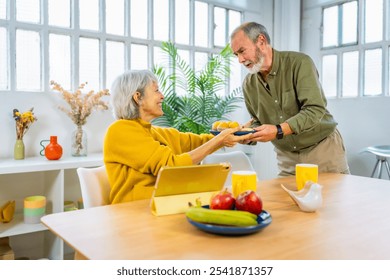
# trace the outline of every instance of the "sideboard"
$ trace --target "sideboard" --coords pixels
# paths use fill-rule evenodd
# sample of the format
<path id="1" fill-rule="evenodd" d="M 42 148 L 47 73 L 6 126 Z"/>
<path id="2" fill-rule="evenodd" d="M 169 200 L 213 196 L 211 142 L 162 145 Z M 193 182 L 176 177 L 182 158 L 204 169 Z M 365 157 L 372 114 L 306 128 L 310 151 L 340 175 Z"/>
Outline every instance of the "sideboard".
<path id="1" fill-rule="evenodd" d="M 64 211 L 64 201 L 68 200 L 75 201 L 81 197 L 81 193 L 76 170 L 79 167 L 95 167 L 103 164 L 102 153 L 97 153 L 82 157 L 63 157 L 58 160 L 48 160 L 44 157 L 32 157 L 21 160 L 7 159 L 0 159 L 0 205 L 9 200 L 15 200 L 16 204 L 16 210 L 13 220 L 9 223 L 0 223 L 0 238 L 5 237 L 10 237 L 11 242 L 11 246 L 15 252 L 15 256 L 24 257 L 31 259 L 46 258 L 59 260 L 63 259 L 66 252 L 63 241 L 48 231 L 44 225 L 40 224 L 28 224 L 24 223 L 23 210 L 23 202 L 25 197 L 35 195 L 45 195 L 47 200 L 46 214 L 56 213 Z"/>

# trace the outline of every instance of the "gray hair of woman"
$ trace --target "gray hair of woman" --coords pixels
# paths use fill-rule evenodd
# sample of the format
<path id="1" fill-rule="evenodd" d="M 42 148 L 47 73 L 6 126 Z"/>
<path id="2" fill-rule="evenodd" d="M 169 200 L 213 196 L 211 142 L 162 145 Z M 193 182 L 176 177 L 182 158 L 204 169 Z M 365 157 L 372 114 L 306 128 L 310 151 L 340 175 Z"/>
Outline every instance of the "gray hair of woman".
<path id="1" fill-rule="evenodd" d="M 145 87 L 153 83 L 157 83 L 158 81 L 155 75 L 151 71 L 147 70 L 131 70 L 125 72 L 116 78 L 112 84 L 110 93 L 111 97 L 110 101 L 112 108 L 114 117 L 117 119 L 122 119 L 129 120 L 136 119 L 140 117 L 139 106 L 135 101 L 133 97 L 136 92 L 140 92 L 140 97 L 141 103 L 144 96 Z"/>
<path id="2" fill-rule="evenodd" d="M 271 44 L 271 40 L 266 28 L 262 25 L 258 23 L 254 22 L 246 22 L 241 25 L 234 30 L 231 34 L 230 38 L 232 39 L 239 31 L 243 31 L 253 43 L 257 43 L 258 38 L 261 34 L 264 35 L 267 40 L 268 44 Z"/>

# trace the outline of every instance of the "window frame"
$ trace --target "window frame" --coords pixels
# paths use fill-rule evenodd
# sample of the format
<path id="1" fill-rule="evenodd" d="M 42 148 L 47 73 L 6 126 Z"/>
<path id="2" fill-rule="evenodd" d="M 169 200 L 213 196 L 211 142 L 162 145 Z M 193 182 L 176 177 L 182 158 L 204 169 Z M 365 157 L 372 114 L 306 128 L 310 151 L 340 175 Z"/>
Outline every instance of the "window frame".
<path id="1" fill-rule="evenodd" d="M 4 90 L 0 90 L 0 93 L 5 92 L 30 92 L 29 90 L 21 91 L 16 89 L 16 45 L 15 38 L 17 29 L 31 30 L 39 32 L 41 39 L 41 89 L 37 92 L 47 92 L 51 90 L 50 84 L 49 59 L 49 35 L 53 34 L 70 36 L 71 44 L 71 68 L 70 79 L 72 88 L 76 88 L 82 82 L 86 81 L 79 81 L 79 42 L 80 38 L 89 38 L 99 40 L 99 51 L 100 55 L 99 68 L 99 78 L 100 88 L 108 88 L 111 86 L 106 84 L 107 75 L 105 71 L 106 63 L 106 41 L 121 42 L 125 44 L 125 52 L 124 56 L 125 62 L 125 70 L 131 68 L 131 44 L 147 45 L 147 61 L 148 69 L 152 69 L 154 63 L 154 47 L 161 47 L 161 41 L 152 39 L 153 33 L 153 4 L 155 0 L 147 0 L 148 6 L 148 18 L 150 19 L 147 30 L 148 30 L 146 38 L 140 38 L 132 37 L 130 33 L 131 28 L 130 7 L 132 0 L 124 0 L 125 11 L 124 36 L 106 33 L 105 28 L 105 5 L 107 0 L 98 0 L 99 4 L 99 12 L 100 18 L 98 31 L 86 30 L 80 29 L 79 22 L 79 10 L 76 8 L 81 0 L 70 0 L 70 28 L 52 25 L 48 24 L 48 0 L 40 0 L 41 14 L 41 19 L 40 23 L 29 23 L 16 21 L 16 2 L 11 0 L 6 0 L 7 10 L 5 20 L 0 19 L 0 26 L 6 28 L 8 59 L 7 65 L 8 77 L 8 89 Z M 206 52 L 210 56 L 221 51 L 223 47 L 218 46 L 214 46 L 213 30 L 214 22 L 214 7 L 224 8 L 228 11 L 232 10 L 240 13 L 241 23 L 243 19 L 243 10 L 201 0 L 188 0 L 190 13 L 189 36 L 189 44 L 177 44 L 178 49 L 190 51 L 190 66 L 194 67 L 195 63 L 194 58 L 196 52 Z M 208 6 L 208 47 L 203 47 L 194 45 L 194 10 L 195 2 L 205 2 Z M 169 0 L 169 40 L 174 42 L 175 30 L 175 0 Z M 226 94 L 230 91 L 229 87 L 226 87 Z M 230 37 L 226 34 L 227 41 Z M 228 15 L 225 20 L 228 21 Z"/>
<path id="2" fill-rule="evenodd" d="M 346 3 L 352 1 L 348 0 L 349 1 L 339 1 L 330 5 L 326 5 L 322 6 L 321 14 L 322 18 L 321 26 L 320 55 L 320 69 L 322 69 L 323 60 L 324 56 L 331 55 L 337 55 L 337 96 L 327 96 L 327 98 L 365 98 L 381 96 L 390 96 L 389 88 L 390 88 L 388 77 L 390 77 L 389 69 L 390 59 L 389 55 L 390 49 L 390 0 L 383 0 L 383 37 L 381 41 L 365 43 L 365 7 L 367 0 L 357 0 L 357 43 L 340 44 L 342 36 L 341 31 L 341 20 L 339 17 L 338 36 L 338 46 L 323 47 L 324 17 L 324 10 L 331 7 L 337 6 L 341 6 Z M 364 78 L 365 53 L 367 50 L 376 49 L 379 48 L 382 50 L 382 76 L 381 93 L 377 95 L 369 95 L 364 92 Z M 358 51 L 358 89 L 357 96 L 343 96 L 342 87 L 343 78 L 342 74 L 343 66 L 343 54 L 352 51 Z M 321 82 L 323 82 L 321 75 Z"/>

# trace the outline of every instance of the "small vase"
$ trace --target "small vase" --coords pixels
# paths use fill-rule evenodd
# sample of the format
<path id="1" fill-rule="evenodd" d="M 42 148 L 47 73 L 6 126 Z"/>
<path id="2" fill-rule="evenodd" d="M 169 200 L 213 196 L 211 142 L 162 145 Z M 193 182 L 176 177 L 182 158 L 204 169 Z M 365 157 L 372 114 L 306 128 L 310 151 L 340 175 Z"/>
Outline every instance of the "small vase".
<path id="1" fill-rule="evenodd" d="M 60 159 L 63 153 L 63 151 L 62 146 L 57 143 L 57 136 L 50 136 L 50 143 L 46 146 L 45 151 L 45 157 L 50 160 L 56 160 Z"/>
<path id="2" fill-rule="evenodd" d="M 82 129 L 82 126 L 77 126 L 76 130 L 72 133 L 71 144 L 71 152 L 72 156 L 78 157 L 81 156 L 87 156 L 87 136 L 86 132 Z"/>
<path id="3" fill-rule="evenodd" d="M 14 159 L 16 160 L 20 160 L 25 158 L 25 148 L 24 143 L 22 139 L 17 139 L 15 144 L 14 147 Z"/>

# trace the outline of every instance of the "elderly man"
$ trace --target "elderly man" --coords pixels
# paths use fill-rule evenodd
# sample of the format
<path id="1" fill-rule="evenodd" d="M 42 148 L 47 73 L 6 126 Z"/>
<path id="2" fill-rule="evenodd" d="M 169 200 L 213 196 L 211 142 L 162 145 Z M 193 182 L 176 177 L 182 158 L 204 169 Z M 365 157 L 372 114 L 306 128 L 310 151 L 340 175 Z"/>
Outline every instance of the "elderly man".
<path id="1" fill-rule="evenodd" d="M 320 83 L 317 70 L 311 58 L 303 53 L 288 51 L 277 51 L 271 45 L 270 37 L 266 29 L 263 25 L 253 22 L 247 22 L 236 28 L 231 35 L 231 46 L 240 63 L 248 69 L 249 73 L 244 79 L 243 88 L 246 106 L 253 119 L 250 126 L 256 130 L 251 139 L 245 141 L 245 143 L 267 142 L 271 141 L 275 148 L 280 172 L 279 176 L 295 175 L 295 165 L 299 163 L 310 163 L 319 165 L 319 172 L 349 173 L 349 169 L 342 137 L 337 129 L 337 123 L 326 107 L 327 101 Z"/>

